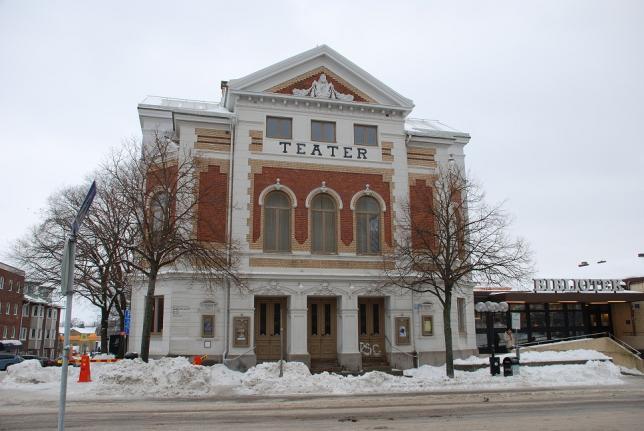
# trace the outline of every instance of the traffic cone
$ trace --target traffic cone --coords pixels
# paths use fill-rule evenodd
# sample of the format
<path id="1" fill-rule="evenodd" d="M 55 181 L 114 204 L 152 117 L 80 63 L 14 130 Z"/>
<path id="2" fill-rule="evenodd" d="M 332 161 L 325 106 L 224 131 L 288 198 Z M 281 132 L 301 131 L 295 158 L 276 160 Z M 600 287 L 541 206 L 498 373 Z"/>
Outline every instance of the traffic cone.
<path id="1" fill-rule="evenodd" d="M 90 359 L 88 354 L 84 354 L 81 358 L 81 364 L 79 378 L 78 383 L 84 382 L 91 382 L 90 363 Z"/>
<path id="2" fill-rule="evenodd" d="M 198 356 L 194 356 L 193 360 L 193 364 L 196 365 L 202 365 L 202 356 L 196 355 Z"/>

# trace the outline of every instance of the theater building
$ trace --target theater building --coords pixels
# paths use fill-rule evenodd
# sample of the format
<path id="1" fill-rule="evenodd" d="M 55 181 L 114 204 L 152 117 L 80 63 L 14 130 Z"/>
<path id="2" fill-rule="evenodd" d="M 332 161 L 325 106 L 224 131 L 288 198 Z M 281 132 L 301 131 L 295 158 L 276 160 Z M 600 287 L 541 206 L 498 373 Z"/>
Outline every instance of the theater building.
<path id="1" fill-rule="evenodd" d="M 151 355 L 202 355 L 243 368 L 261 361 L 297 360 L 319 368 L 359 370 L 370 364 L 386 364 L 400 368 L 412 367 L 416 357 L 419 363 L 440 364 L 445 361 L 441 306 L 436 298 L 383 287 L 383 255 L 392 249 L 400 206 L 430 192 L 438 165 L 452 162 L 464 167 L 464 148 L 470 137 L 435 120 L 411 119 L 413 103 L 333 50 L 323 45 L 238 79 L 223 81 L 220 103 L 149 96 L 137 107 L 145 143 L 158 131 L 173 131 L 181 148 L 190 150 L 200 161 L 199 183 L 213 186 L 220 205 L 199 206 L 195 234 L 205 241 L 224 242 L 229 238 L 241 246 L 240 275 L 246 286 L 243 290 L 225 285 L 212 291 L 188 273 L 166 272 L 159 279 L 156 290 Z M 476 352 L 472 286 L 463 286 L 452 305 L 455 357 L 468 356 Z M 133 291 L 130 351 L 139 349 L 145 290 L 143 286 Z M 203 227 L 214 222 L 214 230 Z"/>

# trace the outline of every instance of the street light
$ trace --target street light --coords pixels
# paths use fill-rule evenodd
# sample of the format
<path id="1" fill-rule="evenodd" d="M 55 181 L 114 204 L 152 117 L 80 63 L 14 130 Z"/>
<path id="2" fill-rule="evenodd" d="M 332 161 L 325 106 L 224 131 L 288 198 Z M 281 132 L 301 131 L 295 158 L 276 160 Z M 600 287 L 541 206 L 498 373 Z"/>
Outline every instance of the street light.
<path id="1" fill-rule="evenodd" d="M 79 229 L 88 212 L 91 205 L 96 194 L 96 183 L 94 180 L 75 218 L 71 224 L 71 231 L 69 236 L 65 242 L 61 272 L 61 292 L 66 298 L 66 314 L 64 335 L 63 358 L 62 362 L 58 422 L 58 431 L 64 431 L 64 421 L 66 396 L 70 346 L 70 334 L 71 314 L 73 294 L 73 285 L 75 261 L 75 244 Z"/>

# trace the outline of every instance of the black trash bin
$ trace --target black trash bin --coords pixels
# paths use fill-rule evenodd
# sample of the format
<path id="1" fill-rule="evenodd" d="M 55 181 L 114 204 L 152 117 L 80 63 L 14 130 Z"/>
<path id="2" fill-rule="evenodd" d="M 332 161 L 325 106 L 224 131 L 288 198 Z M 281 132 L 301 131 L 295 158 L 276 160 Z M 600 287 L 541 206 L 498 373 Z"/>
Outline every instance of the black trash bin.
<path id="1" fill-rule="evenodd" d="M 490 372 L 492 376 L 500 374 L 500 358 L 499 358 L 495 356 L 490 356 L 492 357 L 489 357 L 490 368 Z"/>
<path id="2" fill-rule="evenodd" d="M 508 376 L 519 375 L 519 360 L 515 357 L 506 357 L 503 361 L 503 372 L 504 376 Z"/>

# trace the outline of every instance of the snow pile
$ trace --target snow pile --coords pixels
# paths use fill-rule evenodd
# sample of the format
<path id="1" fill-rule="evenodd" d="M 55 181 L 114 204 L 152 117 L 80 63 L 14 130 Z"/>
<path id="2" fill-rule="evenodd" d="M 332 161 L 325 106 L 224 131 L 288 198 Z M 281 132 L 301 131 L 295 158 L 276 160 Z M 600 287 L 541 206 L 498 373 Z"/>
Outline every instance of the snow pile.
<path id="1" fill-rule="evenodd" d="M 360 376 L 345 376 L 326 373 L 312 374 L 304 364 L 297 362 L 284 363 L 284 376 L 279 378 L 279 363 L 262 363 L 244 373 L 230 370 L 221 364 L 210 367 L 192 365 L 186 357 L 151 360 L 147 363 L 140 360 L 126 360 L 113 363 L 95 363 L 91 365 L 92 383 L 77 383 L 79 368 L 70 369 L 68 392 L 70 399 L 84 399 L 90 397 L 114 398 L 139 397 L 161 398 L 180 397 L 199 397 L 227 394 L 247 395 L 342 394 L 423 392 L 509 388 L 622 384 L 619 368 L 610 362 L 589 361 L 585 364 L 573 365 L 555 365 L 535 367 L 521 367 L 520 375 L 511 377 L 491 376 L 487 367 L 473 372 L 456 371 L 454 379 L 446 378 L 444 367 L 425 366 L 405 371 L 404 377 L 373 371 Z M 0 390 L 7 389 L 38 392 L 40 396 L 55 397 L 59 388 L 60 368 L 42 368 L 36 359 L 9 367 L 6 378 L 0 381 Z"/>
<path id="2" fill-rule="evenodd" d="M 122 393 L 137 396 L 170 397 L 175 396 L 198 396 L 218 393 L 223 388 L 239 384 L 239 382 L 222 370 L 220 366 L 212 368 L 192 365 L 188 359 L 184 357 L 177 358 L 164 358 L 146 363 L 140 359 L 120 361 L 112 364 L 96 364 L 96 373 L 92 373 L 98 383 L 97 392 L 103 395 Z M 227 369 L 228 373 L 241 374 Z M 91 365 L 93 371 L 95 365 Z"/>
<path id="3" fill-rule="evenodd" d="M 574 349 L 576 350 L 558 351 L 523 351 L 520 353 L 521 359 L 521 363 L 540 362 L 551 362 L 576 361 L 587 360 L 585 361 L 607 360 L 612 359 L 599 351 L 584 349 Z M 471 356 L 465 359 L 455 359 L 453 364 L 462 365 L 489 364 L 488 357 Z M 502 359 L 509 356 L 514 357 L 515 353 L 498 355 L 497 356 Z"/>
<path id="4" fill-rule="evenodd" d="M 115 355 L 111 354 L 108 354 L 102 353 L 100 354 L 95 355 L 90 359 L 95 360 L 110 360 L 115 359 Z"/>
<path id="5" fill-rule="evenodd" d="M 5 383 L 28 384 L 35 384 L 56 382 L 60 381 L 61 369 L 57 367 L 49 367 L 43 368 L 40 361 L 36 359 L 30 359 L 17 364 L 11 365 L 7 368 L 7 376 L 3 382 Z"/>

